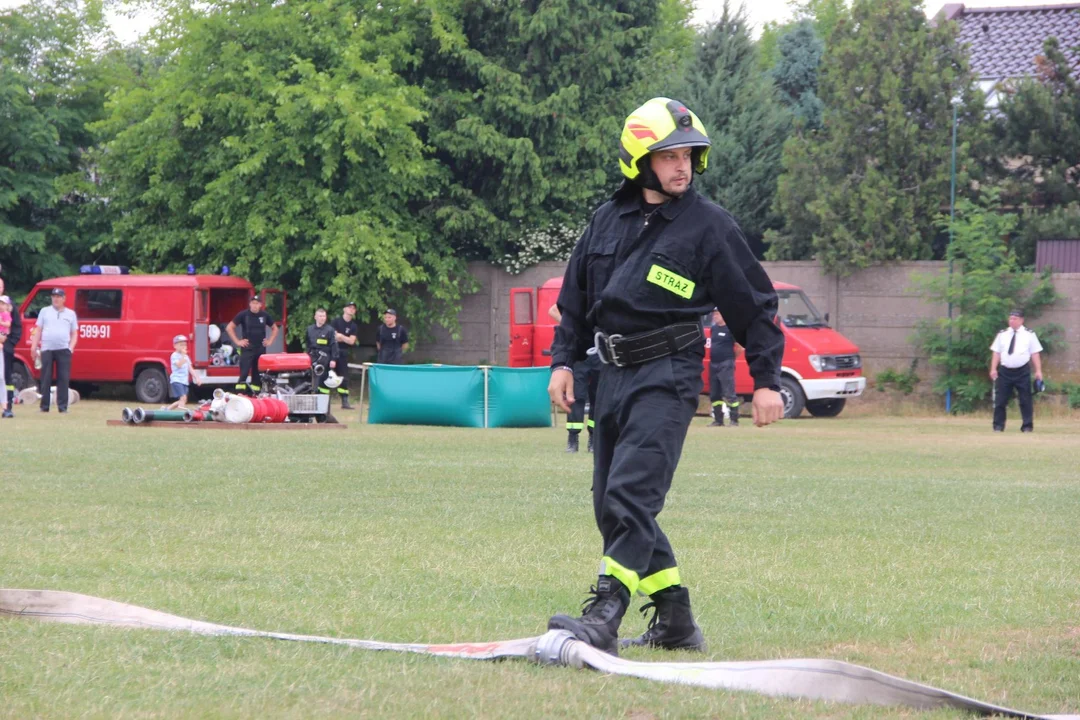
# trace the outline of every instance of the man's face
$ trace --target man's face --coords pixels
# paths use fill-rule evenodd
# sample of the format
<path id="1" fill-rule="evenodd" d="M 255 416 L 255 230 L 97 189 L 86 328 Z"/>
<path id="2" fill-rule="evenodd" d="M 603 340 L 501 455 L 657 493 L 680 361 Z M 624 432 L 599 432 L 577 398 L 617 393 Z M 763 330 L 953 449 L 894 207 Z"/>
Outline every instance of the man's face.
<path id="1" fill-rule="evenodd" d="M 712 314 L 712 323 L 719 325 L 723 325 L 724 323 L 723 317 L 719 311 L 714 311 Z"/>
<path id="2" fill-rule="evenodd" d="M 396 316 L 390 313 L 386 313 L 384 316 L 384 324 L 388 327 L 394 327 L 396 324 Z"/>
<path id="3" fill-rule="evenodd" d="M 354 306 L 348 305 L 343 310 L 343 318 L 347 321 L 352 321 L 356 314 L 356 310 Z"/>
<path id="4" fill-rule="evenodd" d="M 51 299 L 52 305 L 54 309 L 61 310 L 64 308 L 65 302 L 65 297 L 62 295 L 53 295 Z"/>
<path id="5" fill-rule="evenodd" d="M 1022 316 L 1010 315 L 1009 318 L 1009 327 L 1014 330 L 1019 329 L 1024 323 L 1024 319 Z"/>
<path id="6" fill-rule="evenodd" d="M 249 310 L 253 313 L 257 313 L 261 311 L 262 307 L 261 301 L 257 299 L 254 299 L 249 302 Z"/>
<path id="7" fill-rule="evenodd" d="M 690 185 L 692 177 L 692 148 L 687 147 L 655 152 L 650 155 L 652 168 L 666 193 L 673 196 L 679 196 L 686 192 Z"/>
<path id="8" fill-rule="evenodd" d="M 314 317 L 317 326 L 321 326 L 325 324 L 327 317 L 325 310 L 315 310 Z"/>

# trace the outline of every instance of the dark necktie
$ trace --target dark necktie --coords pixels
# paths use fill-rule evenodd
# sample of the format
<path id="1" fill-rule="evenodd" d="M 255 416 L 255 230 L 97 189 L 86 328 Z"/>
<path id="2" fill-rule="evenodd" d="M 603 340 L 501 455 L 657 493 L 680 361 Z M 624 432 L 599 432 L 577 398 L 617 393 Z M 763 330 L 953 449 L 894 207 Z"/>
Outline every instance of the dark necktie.
<path id="1" fill-rule="evenodd" d="M 1016 338 L 1017 333 L 1014 329 L 1008 350 L 1009 355 L 1013 354 L 1015 348 Z"/>

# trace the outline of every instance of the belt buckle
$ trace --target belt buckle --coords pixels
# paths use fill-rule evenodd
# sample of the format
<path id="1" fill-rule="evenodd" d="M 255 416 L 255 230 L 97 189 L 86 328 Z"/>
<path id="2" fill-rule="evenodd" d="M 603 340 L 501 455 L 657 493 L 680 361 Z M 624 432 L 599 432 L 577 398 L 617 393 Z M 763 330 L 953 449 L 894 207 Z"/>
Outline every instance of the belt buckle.
<path id="1" fill-rule="evenodd" d="M 594 335 L 594 346 L 601 361 L 605 364 L 615 365 L 617 367 L 625 367 L 625 364 L 619 360 L 616 354 L 614 346 L 614 341 L 622 339 L 622 334 L 607 335 L 600 331 L 596 331 Z"/>

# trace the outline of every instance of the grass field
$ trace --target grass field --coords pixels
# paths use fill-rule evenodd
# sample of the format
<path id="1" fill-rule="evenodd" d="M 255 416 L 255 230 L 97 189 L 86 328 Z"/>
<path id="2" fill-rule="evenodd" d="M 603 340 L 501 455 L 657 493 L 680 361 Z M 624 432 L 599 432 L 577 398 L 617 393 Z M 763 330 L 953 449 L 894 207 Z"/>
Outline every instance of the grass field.
<path id="1" fill-rule="evenodd" d="M 0 427 L 0 586 L 78 591 L 199 619 L 269 630 L 418 642 L 482 641 L 540 634 L 550 613 L 576 609 L 594 575 L 601 547 L 590 513 L 590 455 L 564 455 L 562 430 L 475 430 L 352 425 L 343 432 L 219 432 L 105 427 L 122 405 L 93 401 L 76 404 L 67 417 L 23 411 Z M 696 419 L 662 521 L 675 546 L 714 660 L 813 657 L 840 658 L 1000 704 L 1046 713 L 1080 713 L 1080 437 L 1075 419 L 1040 419 L 1034 435 L 990 433 L 988 418 L 844 418 L 787 422 L 772 428 L 707 429 Z M 851 707 L 685 688 L 523 663 L 490 664 L 363 652 L 326 646 L 0 620 L 0 715 L 8 717 L 314 717 L 546 717 L 951 718 L 961 714 Z M 639 633 L 645 622 L 631 609 L 622 632 Z M 672 659 L 671 653 L 636 651 L 635 659 Z"/>

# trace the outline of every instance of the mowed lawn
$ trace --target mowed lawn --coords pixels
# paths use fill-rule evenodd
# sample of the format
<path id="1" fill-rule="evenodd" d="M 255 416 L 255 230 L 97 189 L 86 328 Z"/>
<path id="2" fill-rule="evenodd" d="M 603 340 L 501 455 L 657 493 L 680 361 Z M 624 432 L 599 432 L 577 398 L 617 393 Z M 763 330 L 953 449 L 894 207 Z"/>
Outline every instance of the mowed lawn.
<path id="1" fill-rule="evenodd" d="M 0 587 L 78 591 L 199 619 L 268 630 L 417 642 L 483 641 L 541 634 L 551 613 L 576 610 L 594 576 L 602 546 L 592 520 L 589 455 L 567 456 L 563 430 L 482 430 L 352 425 L 346 431 L 248 432 L 105 427 L 106 418 L 119 418 L 121 404 L 87 401 L 63 417 L 24 410 L 0 427 Z M 1036 435 L 990 433 L 988 418 L 843 418 L 798 420 L 771 428 L 707 429 L 703 417 L 694 422 L 662 521 L 680 556 L 682 571 L 715 660 L 821 657 L 845 660 L 1034 713 L 1080 713 L 1080 428 L 1075 420 L 1039 419 Z M 712 717 L 795 718 L 962 717 L 961 713 L 841 706 L 680 687 L 519 662 L 485 663 L 366 652 L 326 646 L 0 619 L 0 715 L 11 717 L 531 717 L 620 718 Z M 645 629 L 636 600 L 622 627 L 625 635 Z M 643 660 L 689 658 L 653 650 L 625 654 Z"/>

